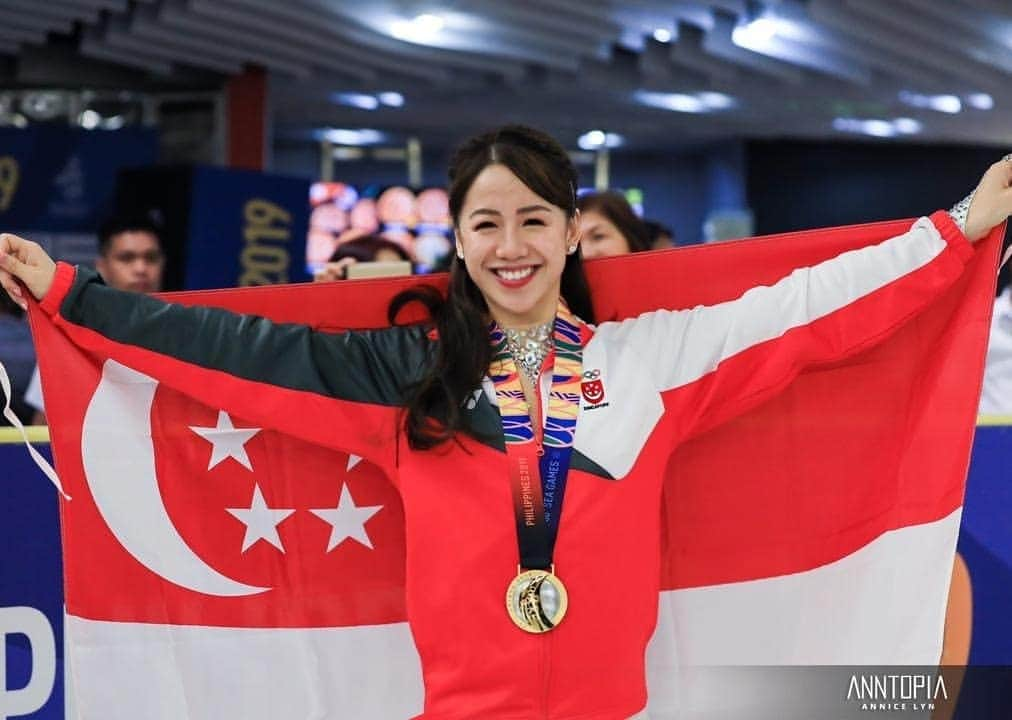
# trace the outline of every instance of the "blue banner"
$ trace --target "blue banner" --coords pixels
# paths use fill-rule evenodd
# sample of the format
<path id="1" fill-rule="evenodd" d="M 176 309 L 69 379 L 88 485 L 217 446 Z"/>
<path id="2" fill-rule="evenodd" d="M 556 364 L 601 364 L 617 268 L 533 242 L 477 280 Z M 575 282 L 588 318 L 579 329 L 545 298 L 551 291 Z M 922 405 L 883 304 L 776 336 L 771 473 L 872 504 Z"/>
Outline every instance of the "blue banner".
<path id="1" fill-rule="evenodd" d="M 114 131 L 90 130 L 60 125 L 36 125 L 25 129 L 0 127 L 0 228 L 28 236 L 41 244 L 58 259 L 91 264 L 96 253 L 95 230 L 102 218 L 111 211 L 118 171 L 123 167 L 151 164 L 157 159 L 157 134 L 152 128 L 126 128 Z"/>
<path id="2" fill-rule="evenodd" d="M 311 279 L 303 266 L 309 218 L 309 181 L 243 170 L 199 167 L 193 170 L 190 224 L 186 249 L 185 285 L 188 290 L 307 281 Z"/>
<path id="3" fill-rule="evenodd" d="M 972 587 L 972 638 L 970 652 L 970 665 L 1012 665 L 1012 541 L 1012 425 L 1001 426 L 978 427 L 967 485 L 958 548 L 969 568 Z"/>
<path id="4" fill-rule="evenodd" d="M 58 517 L 58 496 L 54 488 L 36 467 L 21 443 L 0 444 L 0 466 L 3 470 L 4 499 L 0 506 L 0 639 L 6 647 L 6 685 L 0 677 L 0 720 L 23 716 L 32 720 L 62 720 L 64 716 L 64 690 L 62 563 Z M 40 612 L 52 633 L 50 638 L 39 630 Z M 54 680 L 48 687 L 39 687 L 40 682 L 46 683 L 50 667 L 55 671 Z M 36 447 L 49 459 L 50 455 L 48 444 L 37 443 Z M 28 714 L 12 712 L 16 708 L 26 709 Z"/>

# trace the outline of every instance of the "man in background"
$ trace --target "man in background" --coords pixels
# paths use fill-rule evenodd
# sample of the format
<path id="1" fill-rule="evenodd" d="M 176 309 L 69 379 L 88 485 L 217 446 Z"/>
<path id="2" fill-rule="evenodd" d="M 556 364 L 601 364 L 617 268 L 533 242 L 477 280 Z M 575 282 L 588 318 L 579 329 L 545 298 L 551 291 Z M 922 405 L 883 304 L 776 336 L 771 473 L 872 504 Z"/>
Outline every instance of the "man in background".
<path id="1" fill-rule="evenodd" d="M 99 253 L 94 265 L 107 285 L 118 289 L 144 293 L 153 293 L 161 289 L 165 261 L 159 229 L 151 220 L 141 217 L 113 217 L 102 224 L 99 230 Z M 38 368 L 36 367 L 24 395 L 24 401 L 34 409 L 33 424 L 45 424 L 44 403 Z"/>

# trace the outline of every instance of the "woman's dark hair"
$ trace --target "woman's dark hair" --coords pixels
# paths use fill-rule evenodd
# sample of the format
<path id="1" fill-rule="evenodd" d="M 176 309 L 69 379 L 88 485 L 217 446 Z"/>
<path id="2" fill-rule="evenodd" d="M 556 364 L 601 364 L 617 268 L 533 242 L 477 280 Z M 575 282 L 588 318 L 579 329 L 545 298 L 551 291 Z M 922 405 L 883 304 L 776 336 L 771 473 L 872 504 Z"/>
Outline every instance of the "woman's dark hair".
<path id="1" fill-rule="evenodd" d="M 388 250 L 394 252 L 403 260 L 410 261 L 411 259 L 407 252 L 399 245 L 378 235 L 366 235 L 340 244 L 330 258 L 331 263 L 347 257 L 351 257 L 360 262 L 367 262 L 374 261 L 378 253 L 382 250 Z"/>
<path id="2" fill-rule="evenodd" d="M 630 252 L 634 253 L 651 249 L 652 244 L 648 229 L 643 221 L 637 216 L 624 196 L 616 191 L 602 191 L 581 196 L 578 201 L 578 206 L 581 212 L 591 211 L 599 213 L 607 218 L 619 231 L 627 242 Z"/>
<path id="3" fill-rule="evenodd" d="M 457 432 L 476 434 L 467 424 L 462 408 L 474 391 L 480 387 L 492 359 L 488 333 L 488 308 L 483 297 L 462 263 L 454 256 L 450 269 L 449 288 L 445 299 L 431 287 L 414 288 L 395 296 L 387 312 L 392 324 L 403 306 L 418 301 L 427 308 L 438 335 L 437 358 L 421 379 L 408 390 L 405 425 L 410 446 L 415 449 L 428 449 L 454 438 Z M 524 126 L 510 125 L 473 137 L 462 144 L 453 156 L 449 169 L 449 205 L 454 227 L 459 228 L 460 215 L 467 193 L 482 170 L 493 164 L 502 164 L 537 195 L 563 210 L 568 220 L 575 215 L 577 173 L 565 150 L 547 134 Z M 561 294 L 573 312 L 588 323 L 594 321 L 590 296 L 579 253 L 567 255 L 561 278 Z"/>
<path id="4" fill-rule="evenodd" d="M 655 220 L 643 220 L 649 236 L 650 248 L 656 248 L 661 238 L 665 238 L 665 245 L 675 246 L 675 238 L 674 231 L 668 226 Z"/>
<path id="5" fill-rule="evenodd" d="M 99 251 L 100 255 L 106 255 L 110 249 L 113 238 L 125 232 L 142 232 L 150 234 L 155 238 L 160 249 L 163 249 L 163 229 L 150 215 L 141 213 L 132 214 L 116 215 L 105 219 L 100 225 L 98 231 Z"/>

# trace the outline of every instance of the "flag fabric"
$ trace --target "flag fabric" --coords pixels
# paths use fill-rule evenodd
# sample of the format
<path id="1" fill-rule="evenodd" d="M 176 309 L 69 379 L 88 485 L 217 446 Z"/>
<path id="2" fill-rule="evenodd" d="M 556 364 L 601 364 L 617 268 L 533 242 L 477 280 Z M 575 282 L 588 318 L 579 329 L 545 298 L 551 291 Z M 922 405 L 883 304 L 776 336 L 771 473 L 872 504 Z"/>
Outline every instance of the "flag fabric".
<path id="1" fill-rule="evenodd" d="M 201 387 L 182 392 L 74 345 L 43 313 L 31 312 L 58 471 L 71 500 L 61 502 L 65 576 L 67 649 L 74 711 L 79 718 L 409 718 L 421 711 L 423 692 L 419 659 L 406 622 L 404 516 L 397 493 L 376 465 L 254 425 L 224 408 L 203 405 Z M 840 363 L 809 369 L 774 399 L 689 441 L 671 459 L 664 488 L 660 615 L 648 655 L 650 718 L 674 718 L 687 708 L 706 707 L 689 669 L 704 665 L 921 664 L 937 662 L 948 585 L 982 373 L 999 230 L 981 245 L 961 279 L 920 314 L 877 345 Z M 653 309 L 717 303 L 844 252 L 904 233 L 911 223 L 902 221 L 813 231 L 596 261 L 587 266 L 598 320 L 620 319 Z M 388 299 L 417 278 L 172 294 L 176 302 L 217 306 L 329 330 L 383 327 Z"/>

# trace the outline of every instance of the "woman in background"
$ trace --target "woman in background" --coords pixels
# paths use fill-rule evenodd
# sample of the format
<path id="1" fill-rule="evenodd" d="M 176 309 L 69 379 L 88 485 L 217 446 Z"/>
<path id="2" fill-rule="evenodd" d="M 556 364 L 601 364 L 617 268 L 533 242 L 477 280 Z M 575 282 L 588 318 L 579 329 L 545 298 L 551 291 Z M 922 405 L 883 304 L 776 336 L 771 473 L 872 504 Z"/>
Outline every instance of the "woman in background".
<path id="1" fill-rule="evenodd" d="M 377 235 L 367 235 L 346 242 L 338 246 L 322 269 L 314 274 L 313 282 L 326 282 L 344 279 L 347 267 L 358 262 L 384 262 L 411 261 L 410 256 L 401 246 L 394 242 Z"/>
<path id="2" fill-rule="evenodd" d="M 652 249 L 648 229 L 644 223 L 635 213 L 623 195 L 614 191 L 605 191 L 584 195 L 578 199 L 577 204 L 580 214 L 581 253 L 584 260 L 643 251 Z"/>

